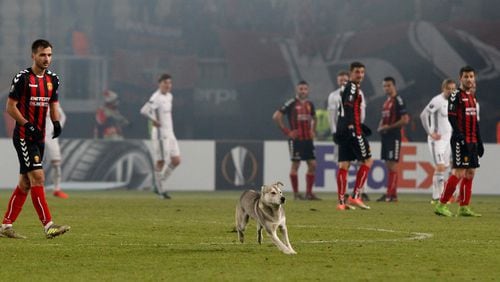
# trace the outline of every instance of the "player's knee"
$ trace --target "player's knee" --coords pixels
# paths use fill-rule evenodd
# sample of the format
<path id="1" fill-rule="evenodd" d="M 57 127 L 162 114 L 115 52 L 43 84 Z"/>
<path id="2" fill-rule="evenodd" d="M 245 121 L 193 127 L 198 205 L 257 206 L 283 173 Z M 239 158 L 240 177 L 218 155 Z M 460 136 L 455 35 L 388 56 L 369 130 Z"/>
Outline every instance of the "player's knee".
<path id="1" fill-rule="evenodd" d="M 176 166 L 180 165 L 181 161 L 180 157 L 173 157 L 171 160 L 171 165 L 175 167 L 178 167 Z"/>

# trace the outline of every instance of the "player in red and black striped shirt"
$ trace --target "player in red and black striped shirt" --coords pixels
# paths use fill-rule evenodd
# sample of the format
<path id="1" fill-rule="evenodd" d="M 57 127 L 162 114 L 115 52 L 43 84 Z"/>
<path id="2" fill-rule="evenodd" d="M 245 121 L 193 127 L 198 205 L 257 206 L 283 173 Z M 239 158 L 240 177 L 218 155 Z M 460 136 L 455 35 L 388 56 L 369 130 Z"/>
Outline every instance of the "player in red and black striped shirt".
<path id="1" fill-rule="evenodd" d="M 483 156 L 484 152 L 484 148 L 480 133 L 477 111 L 477 101 L 474 91 L 475 85 L 475 71 L 471 66 L 466 66 L 460 69 L 460 88 L 453 92 L 448 99 L 448 119 L 452 127 L 451 147 L 453 162 L 453 172 L 447 180 L 445 189 L 442 194 L 439 202 L 435 208 L 435 213 L 439 215 L 448 216 L 453 216 L 452 212 L 448 208 L 446 204 L 450 199 L 454 192 L 458 183 L 462 181 L 460 196 L 460 207 L 458 211 L 458 216 L 472 216 L 476 217 L 481 215 L 472 211 L 469 206 L 472 190 L 472 184 L 476 168 L 479 168 L 479 158 Z"/>
<path id="2" fill-rule="evenodd" d="M 361 189 L 366 181 L 372 162 L 370 148 L 367 138 L 369 134 L 366 127 L 362 124 L 362 109 L 363 97 L 361 93 L 360 85 L 364 78 L 365 74 L 365 66 L 359 62 L 353 62 L 350 66 L 349 81 L 346 85 L 341 95 L 342 102 L 339 111 L 339 117 L 337 125 L 337 130 L 334 136 L 334 140 L 338 143 L 338 161 L 339 167 L 337 173 L 337 179 L 338 201 L 337 210 L 344 210 L 353 208 L 353 204 L 363 209 L 369 209 L 370 207 L 364 204 L 360 196 Z M 361 164 L 357 172 L 356 177 L 355 185 L 352 196 L 349 197 L 346 205 L 344 197 L 347 189 L 347 176 L 351 161 L 358 160 Z"/>
<path id="3" fill-rule="evenodd" d="M 298 178 L 297 174 L 302 160 L 306 161 L 308 166 L 306 177 L 306 195 L 305 199 L 311 200 L 320 200 L 312 192 L 313 185 L 315 180 L 315 174 L 316 164 L 313 140 L 315 136 L 316 117 L 315 108 L 312 102 L 307 99 L 309 94 L 309 87 L 306 81 L 300 81 L 296 87 L 296 97 L 287 101 L 281 108 L 274 113 L 273 119 L 282 131 L 289 139 L 289 148 L 292 164 L 290 172 L 290 178 L 295 199 L 304 199 L 304 198 L 298 191 Z M 287 115 L 289 127 L 286 126 L 283 120 L 283 115 Z"/>
<path id="4" fill-rule="evenodd" d="M 400 155 L 401 141 L 401 131 L 402 127 L 409 123 L 410 119 L 404 102 L 401 96 L 397 94 L 395 78 L 391 77 L 385 77 L 383 80 L 383 85 L 384 91 L 388 97 L 387 98 L 383 105 L 381 118 L 378 130 L 381 136 L 381 144 L 382 148 L 381 153 L 381 159 L 384 160 L 389 173 L 387 184 L 387 192 L 377 201 L 383 201 L 388 202 L 397 201 L 397 191 L 398 173 L 399 169 L 398 164 Z"/>
<path id="5" fill-rule="evenodd" d="M 15 232 L 12 226 L 21 211 L 29 191 L 35 209 L 44 228 L 47 239 L 61 235 L 69 230 L 70 226 L 60 226 L 53 223 L 51 219 L 51 215 L 45 198 L 44 183 L 44 172 L 42 166 L 44 147 L 45 123 L 47 112 L 50 106 L 50 114 L 54 127 L 54 133 L 53 138 L 57 138 L 61 132 L 61 126 L 59 121 L 58 98 L 57 90 L 59 85 L 58 77 L 47 69 L 52 61 L 52 45 L 46 40 L 40 39 L 33 42 L 32 47 L 32 57 L 33 63 L 31 67 L 20 72 L 13 79 L 7 103 L 7 112 L 16 122 L 13 137 L 13 142 L 18 156 L 20 167 L 20 173 L 19 182 L 9 201 L 0 232 L 0 236 L 12 238 L 26 238 Z"/>

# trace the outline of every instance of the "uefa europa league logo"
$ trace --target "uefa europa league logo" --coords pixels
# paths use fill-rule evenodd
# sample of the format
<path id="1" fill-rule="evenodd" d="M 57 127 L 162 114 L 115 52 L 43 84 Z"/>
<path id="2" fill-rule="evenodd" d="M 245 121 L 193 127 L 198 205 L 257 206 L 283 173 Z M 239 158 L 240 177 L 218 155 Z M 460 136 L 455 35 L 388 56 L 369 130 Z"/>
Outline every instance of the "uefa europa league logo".
<path id="1" fill-rule="evenodd" d="M 234 185 L 239 186 L 243 185 L 245 184 L 245 180 L 243 172 L 244 171 L 245 161 L 248 151 L 245 147 L 239 146 L 237 146 L 231 150 L 231 154 L 233 162 L 233 164 L 235 168 L 234 181 Z"/>

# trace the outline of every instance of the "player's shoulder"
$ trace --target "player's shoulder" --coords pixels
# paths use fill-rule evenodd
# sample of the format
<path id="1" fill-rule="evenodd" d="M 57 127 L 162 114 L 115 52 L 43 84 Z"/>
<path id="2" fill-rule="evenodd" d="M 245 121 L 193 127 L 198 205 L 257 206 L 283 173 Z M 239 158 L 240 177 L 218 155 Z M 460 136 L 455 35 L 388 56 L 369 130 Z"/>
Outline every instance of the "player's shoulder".
<path id="1" fill-rule="evenodd" d="M 448 101 L 452 103 L 456 103 L 460 101 L 461 100 L 457 98 L 460 96 L 461 92 L 461 90 L 459 89 L 455 89 L 450 95 L 448 99 Z"/>
<path id="2" fill-rule="evenodd" d="M 286 100 L 284 104 L 285 107 L 288 107 L 292 105 L 296 102 L 296 99 L 295 98 L 291 98 L 287 100 Z"/>
<path id="3" fill-rule="evenodd" d="M 29 75 L 30 71 L 29 69 L 25 69 L 20 71 L 14 76 L 13 80 L 13 84 L 19 83 L 19 82 L 24 80 L 27 75 Z"/>
<path id="4" fill-rule="evenodd" d="M 404 100 L 401 95 L 399 95 L 399 94 L 395 96 L 395 98 L 396 102 L 400 105 L 404 105 Z"/>

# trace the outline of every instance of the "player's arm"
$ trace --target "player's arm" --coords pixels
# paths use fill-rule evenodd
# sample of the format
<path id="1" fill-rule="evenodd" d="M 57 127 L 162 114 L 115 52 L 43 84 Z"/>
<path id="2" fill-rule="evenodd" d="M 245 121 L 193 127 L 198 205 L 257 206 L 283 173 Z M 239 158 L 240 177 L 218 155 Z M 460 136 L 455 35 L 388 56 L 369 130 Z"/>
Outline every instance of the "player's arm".
<path id="1" fill-rule="evenodd" d="M 312 119 L 311 120 L 311 134 L 313 138 L 314 139 L 316 135 L 317 119 L 316 113 L 315 109 L 314 104 L 311 103 L 311 109 L 312 107 L 311 115 Z"/>
<path id="2" fill-rule="evenodd" d="M 400 96 L 396 96 L 396 110 L 400 115 L 400 119 L 394 123 L 390 125 L 389 125 L 388 129 L 393 129 L 400 128 L 408 124 L 410 120 L 409 113 L 408 115 L 407 110 L 405 104 L 403 100 Z"/>
<path id="3" fill-rule="evenodd" d="M 366 103 L 364 95 L 362 91 L 359 92 L 361 93 L 359 93 L 362 99 L 361 106 L 360 104 L 361 110 L 360 116 L 361 120 L 361 123 L 364 123 L 366 115 Z"/>
<path id="4" fill-rule="evenodd" d="M 283 120 L 283 114 L 280 110 L 276 110 L 278 111 L 275 111 L 272 117 L 273 121 L 276 123 L 279 128 L 283 133 L 284 134 L 288 136 L 291 132 L 291 130 L 287 127 L 286 126 Z"/>
<path id="5" fill-rule="evenodd" d="M 7 100 L 6 108 L 6 112 L 20 125 L 24 125 L 28 122 L 21 113 L 17 107 L 18 101 L 13 99 L 9 97 Z"/>
<path id="6" fill-rule="evenodd" d="M 53 125 L 53 134 L 52 138 L 56 138 L 60 135 L 62 131 L 62 127 L 60 121 L 59 103 L 57 102 L 51 102 L 50 104 L 49 102 L 50 113 L 50 117 L 52 121 Z"/>
<path id="7" fill-rule="evenodd" d="M 457 116 L 459 99 L 458 98 L 458 91 L 452 92 L 448 99 L 448 119 L 453 130 L 453 135 L 455 135 L 464 139 L 463 135 L 460 131 L 458 125 L 458 118 Z"/>
<path id="8" fill-rule="evenodd" d="M 335 134 L 338 120 L 339 101 L 337 100 L 335 96 L 333 92 L 329 95 L 328 102 L 328 119 L 332 135 L 333 134 Z"/>
<path id="9" fill-rule="evenodd" d="M 156 112 L 157 106 L 152 98 L 149 101 L 145 103 L 143 107 L 141 108 L 140 113 L 149 119 L 153 122 L 153 125 L 157 127 L 161 125 L 157 117 Z"/>
<path id="10" fill-rule="evenodd" d="M 428 136 L 435 140 L 439 140 L 440 139 L 440 135 L 438 133 L 434 132 L 434 128 L 436 128 L 436 125 L 434 124 L 436 120 L 433 116 L 438 114 L 437 111 L 438 107 L 431 101 L 424 109 L 420 114 L 420 118 L 422 125 Z"/>
<path id="11" fill-rule="evenodd" d="M 354 130 L 354 102 L 358 91 L 356 86 L 351 82 L 349 82 L 341 93 L 341 104 L 343 108 L 343 114 L 344 114 L 343 118 L 345 125 L 348 129 L 350 128 Z"/>

